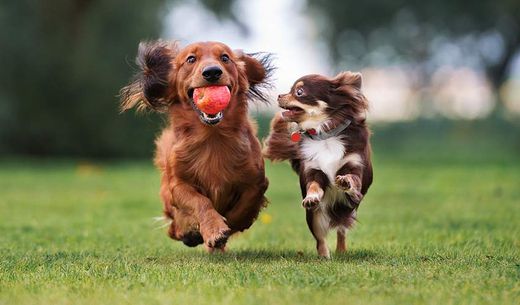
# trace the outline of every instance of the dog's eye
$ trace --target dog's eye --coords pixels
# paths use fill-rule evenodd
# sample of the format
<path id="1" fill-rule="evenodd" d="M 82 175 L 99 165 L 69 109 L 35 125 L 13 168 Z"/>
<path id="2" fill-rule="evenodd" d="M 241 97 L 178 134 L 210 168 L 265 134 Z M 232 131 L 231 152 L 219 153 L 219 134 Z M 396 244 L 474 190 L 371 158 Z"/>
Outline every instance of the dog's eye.
<path id="1" fill-rule="evenodd" d="M 299 88 L 298 90 L 297 88 L 296 95 L 300 97 L 303 96 L 304 92 L 303 88 Z"/>
<path id="2" fill-rule="evenodd" d="M 188 56 L 188 57 L 186 61 L 187 62 L 191 64 L 195 62 L 196 61 L 196 57 L 192 55 Z"/>
<path id="3" fill-rule="evenodd" d="M 230 60 L 229 56 L 227 54 L 223 54 L 222 56 L 221 54 L 221 60 L 225 63 L 229 62 Z"/>

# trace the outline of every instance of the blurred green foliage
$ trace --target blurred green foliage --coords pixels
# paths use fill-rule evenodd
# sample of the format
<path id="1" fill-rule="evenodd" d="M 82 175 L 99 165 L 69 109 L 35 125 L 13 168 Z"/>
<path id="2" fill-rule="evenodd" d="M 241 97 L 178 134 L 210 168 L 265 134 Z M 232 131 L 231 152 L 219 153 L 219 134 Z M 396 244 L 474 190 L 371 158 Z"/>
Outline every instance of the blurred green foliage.
<path id="1" fill-rule="evenodd" d="M 407 0 L 388 1 L 380 0 L 352 1 L 308 0 L 309 7 L 322 16 L 320 24 L 323 35 L 326 39 L 336 60 L 345 60 L 349 63 L 367 64 L 366 54 L 373 49 L 381 47 L 385 48 L 391 62 L 402 61 L 416 65 L 421 64 L 432 65 L 431 59 L 439 49 L 443 43 L 459 44 L 468 57 L 475 56 L 478 63 L 465 63 L 478 65 L 485 70 L 494 87 L 498 89 L 506 79 L 514 57 L 520 50 L 520 1 L 512 0 L 484 0 L 480 1 L 456 0 L 423 1 Z"/>
<path id="2" fill-rule="evenodd" d="M 133 62 L 139 41 L 159 37 L 163 26 L 162 22 L 169 6 L 177 0 L 126 1 L 118 0 L 53 0 L 47 1 L 19 0 L 0 2 L 0 42 L 0 55 L 3 71 L 0 75 L 0 155 L 67 156 L 100 158 L 121 157 L 147 157 L 152 154 L 154 135 L 164 123 L 164 119 L 154 114 L 138 116 L 133 113 L 118 114 L 118 90 L 126 84 L 136 70 Z M 414 60 L 423 56 L 421 46 L 435 35 L 460 35 L 464 33 L 498 31 L 504 41 L 505 51 L 499 61 L 490 62 L 491 71 L 507 71 L 510 53 L 518 50 L 520 21 L 519 2 L 510 0 L 472 2 L 460 0 L 448 1 L 444 0 L 426 3 L 402 0 L 392 2 L 370 1 L 365 2 L 308 0 L 309 12 L 323 28 L 332 51 L 340 61 L 344 52 L 342 41 L 353 33 L 369 36 L 383 29 L 395 34 L 389 41 L 407 59 Z M 233 7 L 235 0 L 203 0 L 203 4 L 222 18 L 234 20 L 239 26 L 245 27 Z M 390 25 L 397 19 L 406 21 L 405 26 L 419 31 L 399 32 Z M 260 117 L 260 137 L 266 136 L 269 117 Z M 356 48 L 349 48 L 349 56 L 357 58 Z M 429 132 L 430 124 L 414 130 Z M 510 129 L 500 129 L 496 134 L 506 134 Z M 389 132 L 388 137 L 400 136 Z M 508 141 L 510 147 L 516 141 Z M 510 123 L 499 123 L 503 127 Z M 518 129 L 511 129 L 518 135 Z"/>
<path id="3" fill-rule="evenodd" d="M 442 66 L 467 66 L 485 73 L 495 93 L 496 104 L 492 115 L 500 118 L 506 111 L 502 98 L 498 93 L 508 78 L 516 55 L 520 54 L 520 0 L 484 0 L 480 1 L 460 0 L 440 0 L 432 1 L 398 0 L 393 1 L 377 0 L 356 1 L 352 0 L 305 0 L 306 5 L 303 13 L 307 14 L 316 28 L 317 36 L 326 43 L 334 65 L 339 70 L 357 70 L 367 67 L 376 67 L 398 65 L 413 74 L 412 81 L 412 88 L 423 95 L 422 89 L 428 85 L 435 71 Z M 431 111 L 429 96 L 421 96 L 419 103 L 421 114 L 428 117 Z M 230 8 L 232 2 L 226 1 Z"/>
<path id="4" fill-rule="evenodd" d="M 118 91 L 130 78 L 135 54 L 139 40 L 157 38 L 162 26 L 162 13 L 165 7 L 164 0 L 136 1 L 104 0 L 64 0 L 42 1 L 21 0 L 17 1 L 1 1 L 0 6 L 0 39 L 3 43 L 0 53 L 4 73 L 0 74 L 0 153 L 9 154 L 23 153 L 33 155 L 79 155 L 97 157 L 104 157 L 120 155 L 147 155 L 151 152 L 153 132 L 157 124 L 145 119 L 137 118 L 132 114 L 118 115 L 117 97 Z"/>

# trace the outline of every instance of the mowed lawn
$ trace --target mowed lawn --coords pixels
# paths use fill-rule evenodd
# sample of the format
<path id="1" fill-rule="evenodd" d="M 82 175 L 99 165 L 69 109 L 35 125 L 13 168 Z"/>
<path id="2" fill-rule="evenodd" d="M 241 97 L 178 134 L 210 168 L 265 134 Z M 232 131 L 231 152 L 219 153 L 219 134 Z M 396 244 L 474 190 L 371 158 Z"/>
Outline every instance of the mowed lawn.
<path id="1" fill-rule="evenodd" d="M 271 182 L 268 194 L 271 202 L 250 230 L 230 239 L 228 254 L 207 255 L 202 247 L 188 248 L 169 239 L 153 217 L 160 216 L 162 207 L 158 197 L 159 176 L 149 162 L 90 163 L 67 161 L 35 161 L 13 160 L 0 162 L 0 304 L 354 304 L 520 304 L 520 162 L 500 160 L 489 162 L 417 160 L 411 161 L 384 156 L 375 161 L 375 181 L 359 210 L 359 222 L 348 236 L 349 252 L 327 261 L 316 257 L 314 241 L 306 226 L 298 192 L 297 179 L 286 164 L 268 165 L 267 172 Z M 335 234 L 330 234 L 330 247 L 335 247 Z"/>

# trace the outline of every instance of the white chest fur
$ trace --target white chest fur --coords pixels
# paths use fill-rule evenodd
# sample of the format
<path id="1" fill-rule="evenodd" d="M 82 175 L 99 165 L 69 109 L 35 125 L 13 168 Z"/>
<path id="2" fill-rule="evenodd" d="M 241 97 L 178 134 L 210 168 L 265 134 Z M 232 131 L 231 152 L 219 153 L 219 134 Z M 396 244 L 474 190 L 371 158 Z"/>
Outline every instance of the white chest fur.
<path id="1" fill-rule="evenodd" d="M 333 137 L 323 140 L 315 140 L 308 138 L 304 138 L 302 143 L 301 150 L 304 159 L 305 169 L 318 169 L 324 172 L 328 177 L 330 182 L 334 183 L 336 172 L 344 165 L 347 160 L 345 160 L 345 147 L 339 137 Z"/>
<path id="2" fill-rule="evenodd" d="M 354 166 L 363 166 L 361 156 L 357 153 L 345 154 L 345 146 L 339 137 L 332 137 L 324 140 L 314 140 L 309 138 L 305 138 L 302 143 L 301 150 L 304 160 L 304 165 L 306 170 L 311 169 L 318 169 L 325 173 L 329 180 L 330 184 L 325 190 L 325 194 L 321 201 L 325 206 L 337 202 L 343 202 L 348 203 L 346 195 L 344 191 L 335 186 L 335 178 L 338 170 L 347 163 L 350 163 Z"/>

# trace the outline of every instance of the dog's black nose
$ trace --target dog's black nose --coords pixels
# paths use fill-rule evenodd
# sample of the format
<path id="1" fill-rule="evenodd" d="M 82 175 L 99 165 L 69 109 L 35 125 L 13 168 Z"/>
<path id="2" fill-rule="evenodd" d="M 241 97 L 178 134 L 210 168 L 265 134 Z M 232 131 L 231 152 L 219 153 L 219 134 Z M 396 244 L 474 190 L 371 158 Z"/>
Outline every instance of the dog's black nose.
<path id="1" fill-rule="evenodd" d="M 281 99 L 282 98 L 282 94 L 279 94 L 278 97 L 278 99 Z"/>
<path id="2" fill-rule="evenodd" d="M 207 66 L 209 67 L 205 67 L 202 72 L 202 77 L 203 75 L 204 79 L 210 82 L 214 82 L 220 79 L 221 76 L 223 72 L 222 71 L 218 66 Z"/>

